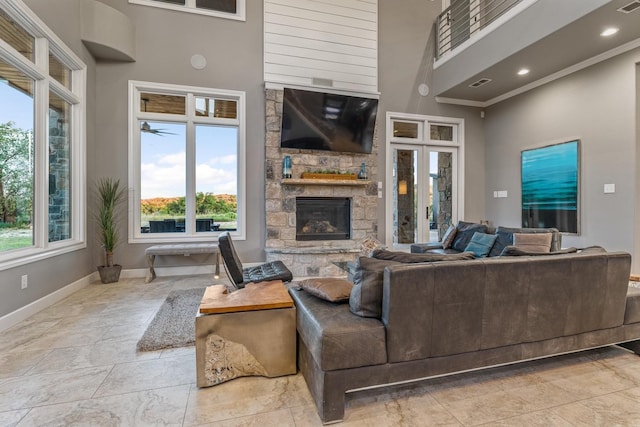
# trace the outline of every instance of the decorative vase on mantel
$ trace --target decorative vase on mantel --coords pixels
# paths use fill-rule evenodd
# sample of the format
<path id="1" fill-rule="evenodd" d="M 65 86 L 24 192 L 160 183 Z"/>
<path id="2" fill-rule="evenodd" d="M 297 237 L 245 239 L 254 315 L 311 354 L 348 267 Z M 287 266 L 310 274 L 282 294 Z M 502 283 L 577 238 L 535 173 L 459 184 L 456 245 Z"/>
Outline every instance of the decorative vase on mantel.
<path id="1" fill-rule="evenodd" d="M 360 171 L 359 172 L 357 178 L 361 180 L 365 180 L 369 178 L 368 177 L 366 170 L 366 166 L 364 162 L 361 165 Z"/>

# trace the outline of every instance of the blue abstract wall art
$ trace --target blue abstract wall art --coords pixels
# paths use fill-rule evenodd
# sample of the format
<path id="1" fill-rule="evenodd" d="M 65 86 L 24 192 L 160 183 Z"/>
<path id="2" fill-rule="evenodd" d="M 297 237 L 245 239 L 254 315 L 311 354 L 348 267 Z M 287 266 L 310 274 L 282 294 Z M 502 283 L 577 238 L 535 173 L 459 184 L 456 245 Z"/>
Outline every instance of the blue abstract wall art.
<path id="1" fill-rule="evenodd" d="M 522 204 L 522 227 L 545 228 L 554 227 L 563 232 L 575 234 L 579 234 L 579 185 L 580 143 L 578 139 L 557 144 L 521 151 Z"/>

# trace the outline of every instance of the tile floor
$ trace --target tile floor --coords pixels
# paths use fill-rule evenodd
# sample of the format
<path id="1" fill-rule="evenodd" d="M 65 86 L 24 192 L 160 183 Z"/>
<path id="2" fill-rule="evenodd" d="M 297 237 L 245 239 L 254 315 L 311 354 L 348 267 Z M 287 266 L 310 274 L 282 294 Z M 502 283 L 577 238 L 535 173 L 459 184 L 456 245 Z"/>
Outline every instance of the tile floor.
<path id="1" fill-rule="evenodd" d="M 199 389 L 195 386 L 195 359 L 193 347 L 136 354 L 136 343 L 170 290 L 206 286 L 213 283 L 208 276 L 159 278 L 149 285 L 141 279 L 126 279 L 112 285 L 93 284 L 0 334 L 0 426 L 181 426 L 321 426 L 302 375 L 271 379 L 256 377 L 241 378 L 211 388 Z M 381 390 L 359 392 L 348 395 L 344 426 L 469 426 L 473 425 L 536 426 L 581 426 L 640 425 L 640 357 L 618 348 L 612 347 L 582 353 L 425 381 Z"/>

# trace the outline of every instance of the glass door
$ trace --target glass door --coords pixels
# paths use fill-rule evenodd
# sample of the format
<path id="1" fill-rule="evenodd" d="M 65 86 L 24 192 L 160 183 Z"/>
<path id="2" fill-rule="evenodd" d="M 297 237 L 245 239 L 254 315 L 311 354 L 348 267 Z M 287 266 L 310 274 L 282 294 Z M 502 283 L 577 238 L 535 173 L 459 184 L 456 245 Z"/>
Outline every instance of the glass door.
<path id="1" fill-rule="evenodd" d="M 457 166 L 456 150 L 452 148 L 409 144 L 393 144 L 392 149 L 393 227 L 393 245 L 397 248 L 407 247 L 413 243 L 437 242 L 457 215 L 455 202 L 457 181 L 455 170 Z"/>
<path id="2" fill-rule="evenodd" d="M 385 240 L 386 244 L 400 250 L 408 250 L 411 244 L 439 241 L 450 224 L 455 224 L 462 217 L 464 209 L 464 189 L 462 185 L 464 181 L 464 119 L 387 112 L 387 138 L 386 203 Z"/>

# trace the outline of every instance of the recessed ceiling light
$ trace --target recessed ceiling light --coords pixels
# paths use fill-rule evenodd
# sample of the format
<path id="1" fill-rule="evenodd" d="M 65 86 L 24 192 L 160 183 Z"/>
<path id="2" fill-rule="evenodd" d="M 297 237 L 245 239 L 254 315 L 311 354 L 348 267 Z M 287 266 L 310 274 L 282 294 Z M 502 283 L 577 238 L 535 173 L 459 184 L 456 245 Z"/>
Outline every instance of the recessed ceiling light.
<path id="1" fill-rule="evenodd" d="M 619 30 L 618 28 L 612 27 L 608 27 L 610 28 L 607 28 L 602 32 L 599 34 L 604 37 L 610 36 L 616 34 Z"/>
<path id="2" fill-rule="evenodd" d="M 528 74 L 530 71 L 529 69 L 523 68 L 524 69 L 520 69 L 517 74 L 521 76 Z"/>

